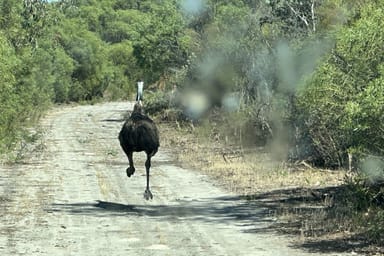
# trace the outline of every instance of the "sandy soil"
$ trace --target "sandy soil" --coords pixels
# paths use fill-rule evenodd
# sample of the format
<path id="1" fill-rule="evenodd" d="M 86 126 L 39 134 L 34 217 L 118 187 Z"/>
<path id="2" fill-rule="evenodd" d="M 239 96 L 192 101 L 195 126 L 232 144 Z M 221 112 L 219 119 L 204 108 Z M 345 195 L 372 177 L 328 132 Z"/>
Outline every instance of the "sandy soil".
<path id="1" fill-rule="evenodd" d="M 145 188 L 144 153 L 135 153 L 136 172 L 130 179 L 126 175 L 127 160 L 118 143 L 117 136 L 123 122 L 123 115 L 133 107 L 131 103 L 118 102 L 99 104 L 91 106 L 58 107 L 52 110 L 41 123 L 45 131 L 42 150 L 36 152 L 20 164 L 0 166 L 0 255 L 212 255 L 322 255 L 317 251 L 305 250 L 294 244 L 292 237 L 280 235 L 268 228 L 276 221 L 266 208 L 255 203 L 243 200 L 238 196 L 225 191 L 208 177 L 195 171 L 182 168 L 175 163 L 170 149 L 161 147 L 157 155 L 153 158 L 151 178 L 151 189 L 155 199 L 148 201 L 144 200 L 143 193 Z M 326 255 L 347 255 L 327 252 Z"/>

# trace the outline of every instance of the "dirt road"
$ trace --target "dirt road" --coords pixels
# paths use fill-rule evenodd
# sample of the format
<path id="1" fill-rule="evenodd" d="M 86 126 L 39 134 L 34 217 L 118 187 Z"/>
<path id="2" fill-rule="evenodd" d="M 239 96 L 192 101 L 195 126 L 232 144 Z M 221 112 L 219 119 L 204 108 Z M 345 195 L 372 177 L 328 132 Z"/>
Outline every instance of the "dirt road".
<path id="1" fill-rule="evenodd" d="M 144 153 L 136 153 L 134 157 L 136 164 L 136 172 L 130 179 L 126 175 L 127 159 L 120 148 L 117 137 L 123 121 L 121 116 L 132 107 L 132 103 L 102 103 L 92 106 L 61 107 L 53 109 L 41 123 L 45 131 L 43 149 L 21 164 L 0 167 L 0 255 L 211 255 L 315 255 L 294 246 L 289 237 L 278 236 L 267 228 L 274 220 L 268 214 L 268 210 L 246 201 L 215 186 L 213 181 L 197 172 L 180 168 L 172 161 L 172 154 L 163 147 L 153 159 L 151 178 L 151 189 L 155 199 L 148 201 L 144 200 L 143 193 L 145 188 Z"/>

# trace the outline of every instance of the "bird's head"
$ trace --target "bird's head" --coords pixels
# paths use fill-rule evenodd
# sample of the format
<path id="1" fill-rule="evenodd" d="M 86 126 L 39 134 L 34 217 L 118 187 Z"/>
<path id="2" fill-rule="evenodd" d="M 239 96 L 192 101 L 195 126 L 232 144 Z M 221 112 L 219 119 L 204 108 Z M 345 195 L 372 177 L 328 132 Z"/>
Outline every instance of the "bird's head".
<path id="1" fill-rule="evenodd" d="M 133 109 L 133 113 L 138 113 L 143 114 L 143 107 L 141 101 L 137 101 L 139 102 L 136 102 Z"/>

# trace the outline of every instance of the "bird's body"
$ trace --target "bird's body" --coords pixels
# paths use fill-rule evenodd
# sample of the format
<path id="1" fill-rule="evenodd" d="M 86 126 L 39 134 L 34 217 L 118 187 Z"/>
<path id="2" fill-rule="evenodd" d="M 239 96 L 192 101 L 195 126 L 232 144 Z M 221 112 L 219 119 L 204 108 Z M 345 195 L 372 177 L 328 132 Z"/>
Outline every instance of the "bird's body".
<path id="1" fill-rule="evenodd" d="M 130 117 L 124 124 L 119 134 L 119 138 L 120 144 L 127 156 L 129 161 L 129 166 L 127 169 L 127 176 L 130 177 L 135 171 L 133 160 L 133 152 L 139 152 L 143 151 L 147 154 L 147 159 L 145 163 L 146 168 L 147 180 L 147 187 L 144 196 L 147 199 L 152 198 L 152 195 L 149 189 L 149 175 L 151 163 L 151 157 L 156 154 L 160 145 L 159 140 L 159 133 L 154 121 L 144 114 L 140 103 L 136 103 L 133 111 Z"/>

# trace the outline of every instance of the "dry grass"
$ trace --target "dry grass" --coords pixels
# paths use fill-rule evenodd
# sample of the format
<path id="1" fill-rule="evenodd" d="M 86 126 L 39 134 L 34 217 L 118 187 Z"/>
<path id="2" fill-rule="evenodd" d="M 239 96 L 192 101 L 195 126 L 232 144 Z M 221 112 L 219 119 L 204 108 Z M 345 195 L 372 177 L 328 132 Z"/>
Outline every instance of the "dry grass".
<path id="1" fill-rule="evenodd" d="M 281 161 L 275 160 L 266 152 L 259 148 L 250 148 L 246 149 L 236 146 L 227 145 L 218 141 L 213 141 L 204 137 L 199 137 L 197 132 L 193 130 L 189 126 L 181 128 L 172 124 L 163 124 L 159 126 L 163 137 L 161 144 L 164 147 L 175 149 L 175 154 L 179 162 L 183 165 L 200 171 L 212 177 L 227 189 L 242 195 L 247 195 L 279 189 L 304 187 L 319 188 L 327 186 L 334 186 L 342 184 L 345 175 L 345 171 L 335 171 L 313 168 L 303 163 L 295 164 L 291 164 Z"/>

